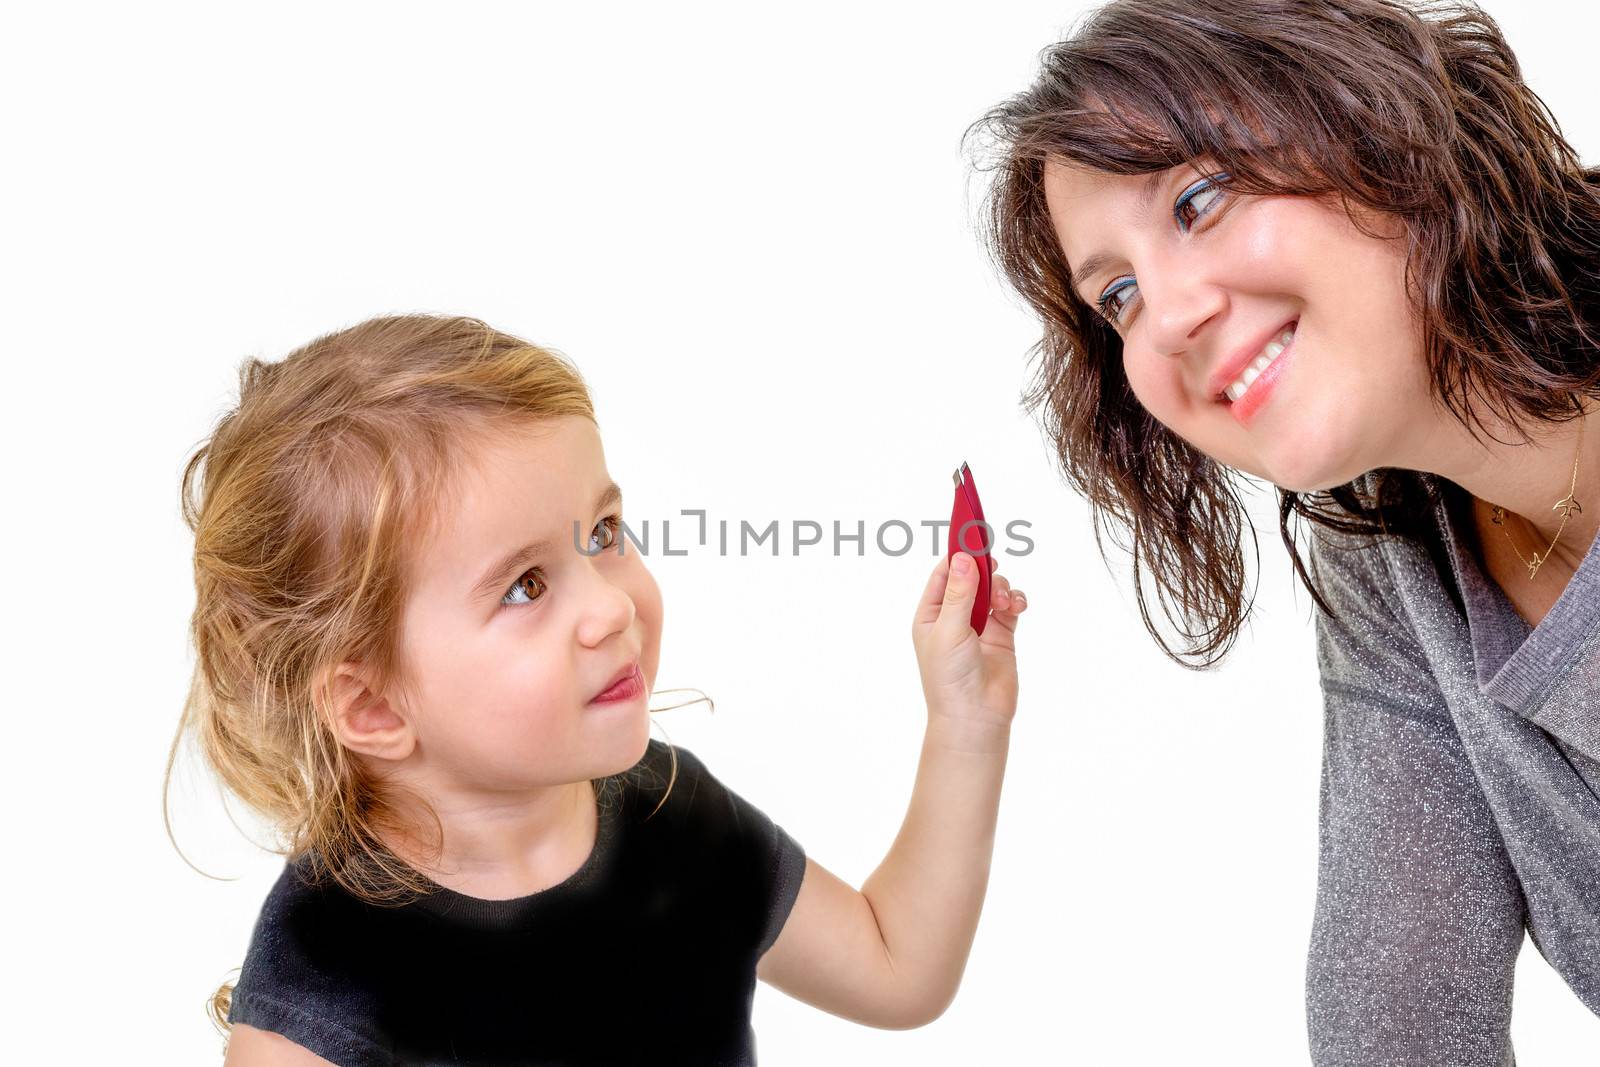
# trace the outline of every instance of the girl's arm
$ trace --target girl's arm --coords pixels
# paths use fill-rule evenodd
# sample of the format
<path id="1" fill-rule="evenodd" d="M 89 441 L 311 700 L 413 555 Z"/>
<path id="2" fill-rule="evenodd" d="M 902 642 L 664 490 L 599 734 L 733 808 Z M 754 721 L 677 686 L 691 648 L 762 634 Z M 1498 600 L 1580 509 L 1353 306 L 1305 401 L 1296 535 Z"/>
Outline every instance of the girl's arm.
<path id="1" fill-rule="evenodd" d="M 968 623 L 977 585 L 972 556 L 959 554 L 969 568 L 952 576 L 946 559 L 936 566 L 917 611 L 913 633 L 929 716 L 909 809 L 898 836 L 881 864 L 858 891 L 808 858 L 799 895 L 777 941 L 759 961 L 757 976 L 787 993 L 839 1016 L 870 1025 L 894 1029 L 921 1026 L 940 1016 L 954 998 L 971 947 L 989 875 L 999 799 L 1017 696 L 1014 630 L 1026 599 L 997 574 L 993 576 L 992 615 L 981 637 Z"/>

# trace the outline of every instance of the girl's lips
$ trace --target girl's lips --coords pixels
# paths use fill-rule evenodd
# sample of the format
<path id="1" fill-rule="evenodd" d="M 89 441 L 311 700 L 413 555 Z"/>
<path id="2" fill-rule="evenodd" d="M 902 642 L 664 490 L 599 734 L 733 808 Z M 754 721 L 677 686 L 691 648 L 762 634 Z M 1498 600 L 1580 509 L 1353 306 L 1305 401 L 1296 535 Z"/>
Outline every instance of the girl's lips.
<path id="1" fill-rule="evenodd" d="M 630 700 L 640 695 L 643 690 L 643 681 L 639 666 L 635 664 L 631 673 L 593 698 L 590 703 L 598 703 Z"/>

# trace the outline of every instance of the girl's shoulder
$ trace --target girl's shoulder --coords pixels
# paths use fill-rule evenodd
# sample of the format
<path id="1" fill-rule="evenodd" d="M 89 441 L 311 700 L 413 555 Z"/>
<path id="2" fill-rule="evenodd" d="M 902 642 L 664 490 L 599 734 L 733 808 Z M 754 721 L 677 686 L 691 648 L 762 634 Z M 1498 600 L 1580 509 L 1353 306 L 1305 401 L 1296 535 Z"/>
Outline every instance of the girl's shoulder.
<path id="1" fill-rule="evenodd" d="M 597 793 L 602 809 L 633 825 L 666 814 L 668 822 L 680 823 L 716 817 L 741 804 L 742 800 L 718 779 L 698 756 L 688 748 L 651 739 L 643 756 L 633 767 L 600 783 Z"/>
<path id="2" fill-rule="evenodd" d="M 350 921 L 363 905 L 340 888 L 315 877 L 314 854 L 290 857 L 263 902 L 254 925 L 241 972 L 231 996 L 228 1020 L 279 1033 L 335 1063 L 388 1063 L 383 1037 L 371 1024 L 377 1005 L 375 989 L 347 969 L 363 957 L 365 947 L 350 944 L 351 937 L 359 936 L 360 925 Z"/>
<path id="3" fill-rule="evenodd" d="M 622 883 L 652 885 L 652 894 L 676 901 L 675 908 L 694 927 L 693 915 L 704 912 L 703 924 L 724 931 L 745 930 L 744 942 L 758 955 L 772 945 L 797 897 L 806 866 L 806 854 L 799 842 L 769 815 L 722 781 L 689 749 L 652 740 L 642 760 L 623 775 L 616 817 L 620 844 L 616 850 L 626 870 L 640 877 L 621 879 Z"/>
<path id="4" fill-rule="evenodd" d="M 773 943 L 798 893 L 805 863 L 804 850 L 782 828 L 716 777 L 693 751 L 653 740 L 633 768 L 597 784 L 601 815 L 595 848 L 584 867 L 568 881 L 524 898 L 497 901 L 466 898 L 449 890 L 393 909 L 363 902 L 327 879 L 314 879 L 313 854 L 287 863 L 261 909 L 229 1018 L 278 1032 L 338 1063 L 394 1062 L 393 1050 L 434 1039 L 444 1017 L 425 1005 L 449 1002 L 481 1044 L 525 1016 L 495 1008 L 512 989 L 523 1002 L 563 1004 L 571 976 L 602 967 L 580 989 L 613 979 L 610 961 L 647 939 L 698 977 L 684 983 L 684 997 L 701 998 L 717 983 L 726 983 L 736 1004 L 761 953 Z M 536 942 L 551 968 L 530 972 L 526 965 L 528 944 Z M 567 1022 L 584 1019 L 580 1004 L 551 1010 Z M 474 960 L 474 972 L 464 977 L 456 964 L 465 952 Z M 637 996 L 660 999 L 653 986 Z"/>
<path id="5" fill-rule="evenodd" d="M 803 853 L 796 842 L 760 808 L 724 782 L 691 750 L 652 739 L 643 758 L 632 768 L 599 790 L 602 811 L 614 818 L 634 849 L 700 850 L 708 858 L 714 854 L 729 862 L 739 858 L 767 869 L 777 863 L 788 875 L 793 864 L 803 864 Z"/>

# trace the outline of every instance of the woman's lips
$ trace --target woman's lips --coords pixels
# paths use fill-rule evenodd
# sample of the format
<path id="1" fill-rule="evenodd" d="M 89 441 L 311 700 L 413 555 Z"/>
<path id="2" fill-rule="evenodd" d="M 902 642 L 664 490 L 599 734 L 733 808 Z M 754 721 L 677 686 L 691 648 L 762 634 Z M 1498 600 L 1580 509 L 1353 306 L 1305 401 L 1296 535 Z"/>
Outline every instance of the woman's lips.
<path id="1" fill-rule="evenodd" d="M 1229 414 L 1242 426 L 1248 426 L 1262 407 L 1271 399 L 1279 380 L 1296 352 L 1301 332 L 1297 328 L 1289 343 L 1269 365 L 1254 379 L 1237 401 L 1230 402 L 1227 406 Z"/>
<path id="2" fill-rule="evenodd" d="M 1213 380 L 1217 390 L 1213 395 L 1216 402 L 1226 406 L 1236 402 L 1227 395 L 1227 391 L 1241 377 L 1244 372 L 1260 358 L 1268 344 L 1280 338 L 1286 330 L 1290 331 L 1291 341 L 1283 347 L 1285 351 L 1290 345 L 1299 328 L 1299 315 L 1280 325 L 1246 358 L 1241 357 L 1232 369 L 1229 377 L 1225 380 Z"/>

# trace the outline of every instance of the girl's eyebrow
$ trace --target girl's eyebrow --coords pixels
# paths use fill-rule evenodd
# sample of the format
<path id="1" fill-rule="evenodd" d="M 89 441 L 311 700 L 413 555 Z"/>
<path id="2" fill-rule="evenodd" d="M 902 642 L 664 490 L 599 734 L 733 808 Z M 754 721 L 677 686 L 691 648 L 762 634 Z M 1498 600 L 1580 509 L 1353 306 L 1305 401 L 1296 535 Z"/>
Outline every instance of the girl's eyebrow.
<path id="1" fill-rule="evenodd" d="M 508 553 L 486 571 L 469 593 L 470 600 L 477 600 L 493 592 L 500 592 L 502 583 L 508 581 L 515 569 L 525 567 L 539 560 L 554 548 L 554 542 L 550 539 L 541 539 L 522 546 Z M 600 492 L 592 510 L 599 511 L 622 502 L 622 491 L 616 482 L 612 481 Z"/>
<path id="2" fill-rule="evenodd" d="M 1069 264 L 1068 285 L 1089 303 L 1095 302 L 1083 296 L 1080 286 L 1116 258 L 1106 251 L 1098 251 L 1086 257 L 1075 270 Z M 1141 221 L 1148 216 L 1151 204 L 1160 188 L 1166 171 L 1158 170 L 1149 173 L 1142 184 L 1136 203 L 1136 214 Z"/>

